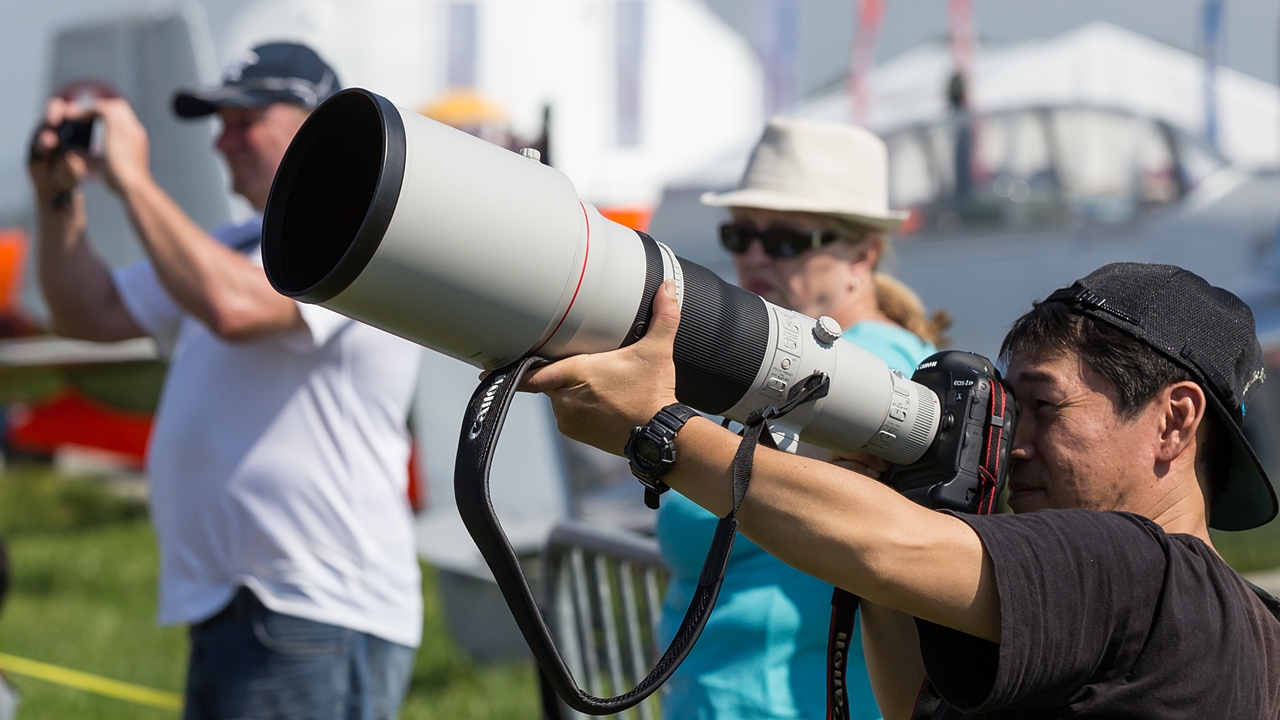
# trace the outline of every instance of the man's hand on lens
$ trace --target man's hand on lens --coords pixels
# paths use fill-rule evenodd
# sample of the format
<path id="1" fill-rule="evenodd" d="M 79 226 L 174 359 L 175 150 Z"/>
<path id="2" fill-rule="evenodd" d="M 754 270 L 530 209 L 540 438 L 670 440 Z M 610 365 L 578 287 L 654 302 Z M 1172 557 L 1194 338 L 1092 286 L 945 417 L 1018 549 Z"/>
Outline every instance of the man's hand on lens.
<path id="1" fill-rule="evenodd" d="M 530 371 L 521 384 L 520 390 L 545 393 L 551 400 L 560 432 L 569 437 L 617 455 L 621 455 L 632 428 L 646 423 L 662 408 L 676 401 L 673 348 L 680 315 L 673 282 L 668 280 L 659 289 L 653 302 L 652 321 L 645 336 L 631 346 L 606 353 L 574 356 Z"/>
<path id="2" fill-rule="evenodd" d="M 147 132 L 126 100 L 119 98 L 109 98 L 96 101 L 91 111 L 100 117 L 105 126 L 102 153 L 96 168 L 109 188 L 117 194 L 123 194 L 135 183 L 149 178 L 149 143 Z"/>
<path id="3" fill-rule="evenodd" d="M 78 151 L 68 151 L 60 146 L 56 128 L 67 120 L 82 118 L 87 114 L 76 105 L 56 97 L 50 99 L 46 106 L 44 118 L 34 132 L 29 149 L 28 170 L 40 204 L 45 207 L 56 198 L 64 197 L 76 189 L 89 172 L 88 159 Z"/>
<path id="4" fill-rule="evenodd" d="M 888 471 L 892 466 L 890 462 L 865 451 L 860 450 L 851 452 L 831 452 L 829 460 L 832 464 L 857 473 L 872 479 L 879 480 L 882 474 Z"/>

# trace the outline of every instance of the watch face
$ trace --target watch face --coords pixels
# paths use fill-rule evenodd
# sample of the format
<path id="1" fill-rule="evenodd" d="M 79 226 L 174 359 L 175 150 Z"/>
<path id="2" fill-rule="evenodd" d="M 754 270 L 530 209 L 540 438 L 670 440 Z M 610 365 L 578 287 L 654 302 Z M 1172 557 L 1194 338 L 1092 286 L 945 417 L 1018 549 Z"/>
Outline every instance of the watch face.
<path id="1" fill-rule="evenodd" d="M 631 448 L 631 459 L 639 467 L 648 469 L 657 468 L 663 460 L 661 449 L 650 437 L 642 436 L 636 439 Z"/>

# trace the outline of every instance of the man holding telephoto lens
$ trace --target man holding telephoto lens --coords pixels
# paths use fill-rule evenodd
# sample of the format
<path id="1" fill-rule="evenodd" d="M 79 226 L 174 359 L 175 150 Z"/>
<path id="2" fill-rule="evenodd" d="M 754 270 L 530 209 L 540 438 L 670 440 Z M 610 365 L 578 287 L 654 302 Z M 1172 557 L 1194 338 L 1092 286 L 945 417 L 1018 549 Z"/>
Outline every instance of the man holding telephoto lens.
<path id="1" fill-rule="evenodd" d="M 1013 445 L 1009 503 L 1017 514 L 982 516 L 935 512 L 914 504 L 871 478 L 884 466 L 867 456 L 862 475 L 825 463 L 757 447 L 751 484 L 738 514 L 740 531 L 779 559 L 863 598 L 864 645 L 875 694 L 885 718 L 1280 718 L 1280 605 L 1233 572 L 1214 551 L 1208 529 L 1244 530 L 1268 523 L 1277 514 L 1276 494 L 1240 429 L 1249 397 L 1265 377 L 1252 314 L 1238 298 L 1177 267 L 1123 263 L 1106 266 L 1050 296 L 1013 324 L 1001 352 L 1020 411 Z M 651 328 L 640 342 L 615 352 L 573 357 L 532 371 L 522 388 L 551 396 L 562 433 L 610 452 L 621 452 L 631 430 L 676 401 L 672 350 L 680 313 L 669 281 L 655 299 Z M 662 481 L 719 516 L 731 510 L 733 460 L 740 438 L 711 421 L 694 416 L 675 437 L 676 461 Z"/>
<path id="2" fill-rule="evenodd" d="M 150 506 L 160 548 L 159 622 L 191 626 L 191 653 L 184 712 L 186 718 L 390 718 L 396 715 L 410 676 L 421 631 L 420 579 L 406 490 L 409 448 L 406 419 L 418 369 L 421 348 L 317 306 L 300 304 L 273 291 L 260 265 L 261 216 L 206 232 L 188 217 L 149 174 L 147 133 L 125 100 L 107 97 L 82 108 L 54 97 L 32 141 L 29 170 L 38 203 L 40 280 L 56 334 L 107 342 L 150 334 L 171 360 L 149 450 Z M 261 214 L 286 147 L 311 111 L 340 88 L 334 71 L 308 47 L 291 43 L 268 43 L 245 53 L 225 71 L 223 86 L 179 92 L 173 110 L 184 119 L 217 114 L 223 128 L 215 146 L 228 163 L 234 189 Z M 92 167 L 120 199 L 147 254 L 147 260 L 112 271 L 86 242 L 87 213 L 80 185 Z M 92 117 L 104 127 L 98 156 L 60 144 L 58 127 Z"/>

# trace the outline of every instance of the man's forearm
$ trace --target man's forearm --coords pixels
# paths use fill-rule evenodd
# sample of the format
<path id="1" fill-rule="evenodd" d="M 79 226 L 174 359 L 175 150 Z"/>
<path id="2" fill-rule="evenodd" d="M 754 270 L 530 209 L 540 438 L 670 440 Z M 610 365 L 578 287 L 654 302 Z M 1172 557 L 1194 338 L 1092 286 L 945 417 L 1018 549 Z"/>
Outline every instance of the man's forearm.
<path id="1" fill-rule="evenodd" d="M 859 608 L 864 653 L 870 679 L 877 703 L 885 720 L 907 719 L 911 717 L 926 672 L 919 647 L 919 638 L 914 618 L 897 610 L 882 606 L 864 599 Z"/>
<path id="2" fill-rule="evenodd" d="M 756 451 L 752 481 L 738 516 L 742 532 L 775 556 L 801 570 L 872 601 L 985 639 L 999 640 L 999 608 L 990 563 L 974 530 L 958 519 L 919 507 L 878 482 L 822 462 L 762 448 Z M 706 419 L 691 419 L 677 438 L 678 461 L 665 481 L 690 499 L 722 517 L 731 508 L 731 466 L 740 438 Z"/>
<path id="3" fill-rule="evenodd" d="M 757 447 L 750 487 L 738 514 L 741 531 L 774 556 L 807 573 L 880 604 L 980 637 L 999 641 L 1000 611 L 992 564 L 975 530 L 957 518 L 924 509 L 874 480 L 828 463 Z M 546 393 L 552 402 L 559 429 L 570 438 L 613 452 L 620 452 L 632 427 L 646 422 L 676 398 L 675 342 L 679 324 L 679 308 L 674 281 L 665 281 L 654 297 L 652 319 L 644 337 L 632 345 L 606 353 L 574 356 L 530 371 L 521 382 L 521 390 Z M 675 465 L 663 480 L 690 499 L 719 516 L 727 514 L 732 506 L 732 464 L 741 439 L 710 420 L 695 416 L 677 434 Z"/>
<path id="4" fill-rule="evenodd" d="M 143 334 L 123 305 L 112 280 L 108 267 L 86 241 L 87 223 L 83 193 L 74 190 L 70 196 L 70 203 L 55 207 L 49 199 L 37 198 L 37 220 L 39 239 L 37 251 L 37 271 L 42 292 L 51 314 L 51 331 L 62 336 L 95 341 L 115 341 L 139 336 Z"/>
<path id="5" fill-rule="evenodd" d="M 164 286 L 177 303 L 220 336 L 229 339 L 248 339 L 287 330 L 301 322 L 293 301 L 278 294 L 271 288 L 262 270 L 237 253 L 215 241 L 188 217 L 172 198 L 148 176 L 130 182 L 122 187 L 122 195 L 130 218 Z"/>

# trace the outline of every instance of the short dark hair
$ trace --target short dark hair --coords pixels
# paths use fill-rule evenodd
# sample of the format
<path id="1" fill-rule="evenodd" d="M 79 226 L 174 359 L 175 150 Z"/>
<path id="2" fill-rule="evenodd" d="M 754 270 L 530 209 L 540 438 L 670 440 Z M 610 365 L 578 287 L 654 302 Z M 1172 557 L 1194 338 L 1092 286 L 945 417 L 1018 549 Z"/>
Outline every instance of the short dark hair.
<path id="1" fill-rule="evenodd" d="M 1013 357 L 1036 358 L 1062 353 L 1078 356 L 1087 366 L 1113 384 L 1117 390 L 1116 412 L 1124 419 L 1132 421 L 1167 386 L 1183 381 L 1197 382 L 1190 372 L 1147 344 L 1111 325 L 1077 313 L 1068 305 L 1058 302 L 1040 302 L 1015 322 L 1005 337 L 1000 350 L 1001 362 L 1007 366 Z M 1226 482 L 1229 457 L 1221 428 L 1212 413 L 1206 413 L 1202 421 L 1207 427 L 1207 441 L 1199 450 L 1196 460 L 1198 466 L 1210 471 L 1210 502 L 1217 499 Z"/>
<path id="2" fill-rule="evenodd" d="M 1119 392 L 1117 412 L 1127 419 L 1134 419 L 1163 388 L 1174 383 L 1194 380 L 1190 372 L 1176 364 L 1148 345 L 1115 327 L 1075 312 L 1064 303 L 1049 302 L 1038 304 L 1015 322 L 1003 341 L 999 358 L 1007 365 L 1013 356 L 1040 357 L 1065 352 L 1079 356 L 1089 367 L 1115 385 Z"/>

